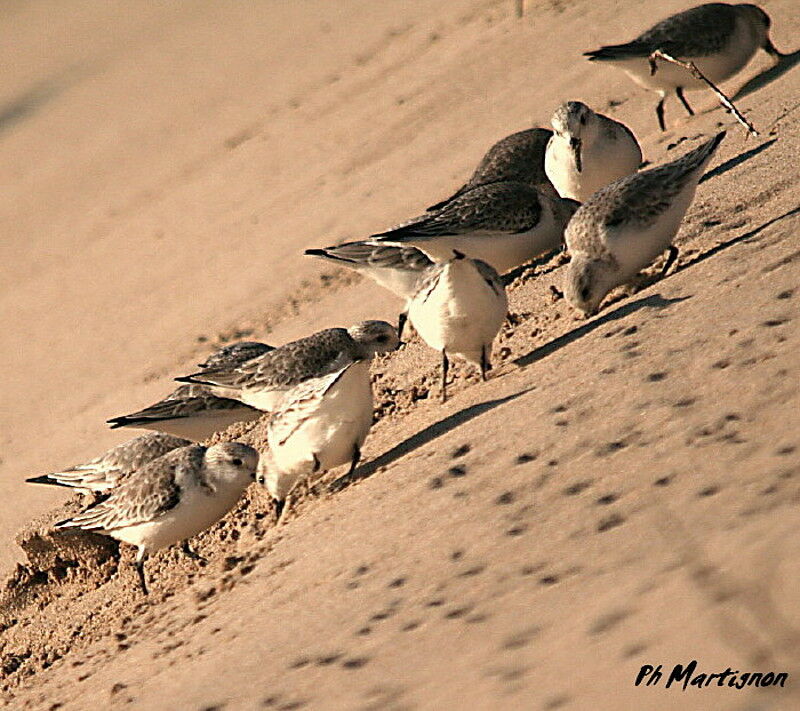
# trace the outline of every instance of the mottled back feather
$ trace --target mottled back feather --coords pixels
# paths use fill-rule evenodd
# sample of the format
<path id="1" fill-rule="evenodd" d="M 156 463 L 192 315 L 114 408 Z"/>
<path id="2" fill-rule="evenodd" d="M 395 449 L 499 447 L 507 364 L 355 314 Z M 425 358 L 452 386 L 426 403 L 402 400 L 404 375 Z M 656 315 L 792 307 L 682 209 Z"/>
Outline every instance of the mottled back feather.
<path id="1" fill-rule="evenodd" d="M 724 3 L 708 3 L 673 15 L 659 22 L 629 43 L 605 46 L 584 55 L 593 60 L 609 60 L 638 57 L 648 57 L 655 49 L 660 49 L 678 58 L 702 57 L 719 52 L 725 48 L 735 30 L 737 11 L 735 6 Z"/>
<path id="2" fill-rule="evenodd" d="M 177 380 L 236 388 L 254 384 L 263 389 L 285 389 L 316 375 L 334 370 L 360 352 L 360 347 L 344 328 L 331 328 L 289 343 L 233 368 L 224 367 L 208 369 Z"/>
<path id="3" fill-rule="evenodd" d="M 510 181 L 522 182 L 531 185 L 545 185 L 550 184 L 544 169 L 544 155 L 547 144 L 553 132 L 543 128 L 532 128 L 511 134 L 495 143 L 485 154 L 469 180 L 450 197 L 427 208 L 428 212 L 439 210 L 454 199 L 475 187 L 493 182 Z"/>
<path id="4" fill-rule="evenodd" d="M 539 222 L 541 215 L 541 196 L 537 189 L 521 182 L 507 181 L 482 185 L 469 190 L 446 204 L 439 210 L 422 216 L 409 223 L 372 237 L 390 242 L 417 241 L 448 235 L 460 235 L 472 233 L 519 233 L 531 231 Z"/>

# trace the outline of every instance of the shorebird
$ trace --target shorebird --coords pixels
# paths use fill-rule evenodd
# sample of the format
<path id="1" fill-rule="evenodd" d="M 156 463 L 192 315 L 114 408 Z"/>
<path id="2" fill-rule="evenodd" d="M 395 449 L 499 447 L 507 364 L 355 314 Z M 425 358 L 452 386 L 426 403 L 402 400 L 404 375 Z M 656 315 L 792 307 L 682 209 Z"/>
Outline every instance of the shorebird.
<path id="1" fill-rule="evenodd" d="M 783 55 L 774 46 L 769 38 L 770 18 L 760 7 L 750 4 L 708 3 L 673 15 L 663 20 L 629 43 L 605 46 L 583 54 L 591 61 L 609 62 L 624 70 L 638 85 L 658 93 L 661 97 L 655 109 L 661 131 L 665 130 L 664 103 L 667 95 L 673 91 L 691 116 L 694 112 L 682 92 L 705 87 L 705 84 L 679 66 L 661 62 L 653 74 L 649 60 L 650 54 L 659 49 L 680 60 L 693 62 L 708 79 L 715 83 L 725 80 L 740 71 L 760 47 L 779 62 Z"/>
<path id="2" fill-rule="evenodd" d="M 102 455 L 85 464 L 76 465 L 67 469 L 27 479 L 28 483 L 45 484 L 73 488 L 84 494 L 101 494 L 106 493 L 132 474 L 154 460 L 175 449 L 191 445 L 190 441 L 161 433 L 151 433 L 136 437 L 112 448 Z"/>
<path id="3" fill-rule="evenodd" d="M 581 102 L 570 101 L 557 108 L 552 118 L 554 132 L 547 146 L 545 158 L 545 169 L 550 180 L 562 197 L 584 202 L 595 192 L 613 181 L 636 172 L 642 161 L 642 153 L 634 134 L 623 124 L 596 112 Z"/>
<path id="4" fill-rule="evenodd" d="M 507 314 L 508 304 L 504 287 L 495 269 L 484 261 L 468 258 L 461 252 L 454 250 L 451 259 L 429 266 L 409 306 L 409 319 L 423 340 L 442 355 L 442 402 L 446 402 L 446 387 L 450 356 L 459 356 L 478 366 L 484 380 L 489 369 L 492 344 Z"/>
<path id="5" fill-rule="evenodd" d="M 224 393 L 220 387 L 217 394 L 212 394 L 206 385 L 180 385 L 163 399 L 139 411 L 107 420 L 112 429 L 126 427 L 164 432 L 199 443 L 235 423 L 255 420 L 262 416 L 263 412 L 231 398 L 219 396 Z M 234 368 L 267 352 L 274 350 L 272 346 L 258 342 L 247 341 L 227 345 L 210 355 L 199 367 L 205 370 L 213 368 Z"/>
<path id="6" fill-rule="evenodd" d="M 427 213 L 388 231 L 373 235 L 371 239 L 382 244 L 392 244 L 402 247 L 415 246 L 436 262 L 450 260 L 454 249 L 474 259 L 480 259 L 492 265 L 501 274 L 562 245 L 564 228 L 577 205 L 574 201 L 551 196 L 530 185 L 513 181 L 501 181 L 472 188 L 448 202 L 442 208 Z"/>
<path id="7" fill-rule="evenodd" d="M 256 479 L 266 487 L 275 503 L 278 520 L 282 518 L 286 501 L 293 488 L 301 480 L 346 463 L 350 464 L 349 474 L 354 471 L 360 459 L 362 446 L 371 427 L 373 416 L 373 400 L 369 371 L 369 359 L 354 360 L 336 371 L 321 376 L 308 379 L 287 391 L 277 408 L 272 412 L 268 427 L 268 450 L 262 454 Z"/>
<path id="8" fill-rule="evenodd" d="M 78 529 L 95 531 L 138 547 L 136 567 L 143 594 L 148 593 L 144 569 L 145 558 L 151 553 L 189 538 L 213 525 L 232 509 L 246 488 L 254 480 L 259 454 L 251 447 L 235 442 L 228 442 L 208 447 L 193 445 L 173 450 L 140 469 L 135 476 L 127 478 L 110 491 L 108 496 L 71 518 L 56 524 L 56 529 Z"/>
<path id="9" fill-rule="evenodd" d="M 713 154 L 725 135 L 724 131 L 673 162 L 620 179 L 597 192 L 575 213 L 566 230 L 566 241 L 571 260 L 567 267 L 564 295 L 569 303 L 588 317 L 596 313 L 601 301 L 611 289 L 628 281 L 666 249 L 670 252 L 661 274 L 666 272 L 677 257 L 678 249 L 671 244 L 686 211 L 693 200 L 697 184 Z"/>
<path id="10" fill-rule="evenodd" d="M 385 321 L 363 321 L 347 329 L 341 328 L 326 329 L 310 336 L 284 345 L 235 367 L 207 368 L 197 373 L 175 380 L 208 386 L 214 394 L 220 389 L 224 394 L 257 409 L 270 412 L 275 409 L 286 391 L 308 379 L 329 374 L 354 361 L 371 359 L 374 354 L 396 350 L 400 343 L 395 328 Z"/>

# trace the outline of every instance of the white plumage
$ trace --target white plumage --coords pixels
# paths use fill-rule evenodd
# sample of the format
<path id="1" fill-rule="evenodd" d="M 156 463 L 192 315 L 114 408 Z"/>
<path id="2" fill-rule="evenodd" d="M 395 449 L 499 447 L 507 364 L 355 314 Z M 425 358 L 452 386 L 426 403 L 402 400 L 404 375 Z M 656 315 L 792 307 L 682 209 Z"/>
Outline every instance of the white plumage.
<path id="1" fill-rule="evenodd" d="M 492 344 L 507 314 L 507 295 L 497 272 L 488 264 L 480 260 L 470 259 L 457 250 L 449 260 L 431 266 L 409 306 L 409 319 L 424 341 L 442 354 L 442 400 L 446 400 L 446 381 L 450 355 L 459 356 L 479 366 L 483 377 L 489 368 Z"/>

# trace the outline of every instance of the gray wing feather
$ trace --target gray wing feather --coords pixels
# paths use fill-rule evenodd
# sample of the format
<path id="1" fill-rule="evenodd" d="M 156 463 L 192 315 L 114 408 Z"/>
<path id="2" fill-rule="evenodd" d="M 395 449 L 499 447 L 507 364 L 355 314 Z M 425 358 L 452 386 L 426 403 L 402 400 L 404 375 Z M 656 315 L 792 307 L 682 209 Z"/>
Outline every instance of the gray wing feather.
<path id="1" fill-rule="evenodd" d="M 496 232 L 516 233 L 529 231 L 537 225 L 541 216 L 540 194 L 534 187 L 518 182 L 508 181 L 479 186 L 468 191 L 448 203 L 438 211 L 427 214 L 410 223 L 372 237 L 387 242 L 417 241 L 448 235 L 458 235 L 479 232 Z"/>
<path id="2" fill-rule="evenodd" d="M 221 348 L 212 354 L 202 363 L 197 367 L 204 368 L 211 368 L 223 366 L 228 367 L 235 367 L 247 361 L 264 354 L 265 353 L 274 350 L 274 347 L 260 342 L 250 341 L 245 341 L 228 345 Z"/>
<path id="3" fill-rule="evenodd" d="M 468 181 L 450 197 L 427 208 L 428 212 L 437 211 L 453 200 L 474 187 L 490 183 L 504 181 L 515 181 L 533 185 L 550 184 L 544 169 L 544 159 L 546 146 L 553 132 L 543 128 L 533 128 L 514 133 L 496 142 L 486 153 Z"/>
<path id="4" fill-rule="evenodd" d="M 354 354 L 356 344 L 345 328 L 333 328 L 316 333 L 311 336 L 289 343 L 254 359 L 250 360 L 235 368 L 211 368 L 176 380 L 237 388 L 255 385 L 262 389 L 284 389 L 337 367 Z"/>
<path id="5" fill-rule="evenodd" d="M 203 412 L 239 409 L 247 406 L 236 400 L 218 397 L 208 392 L 202 392 L 201 394 L 191 397 L 170 397 L 132 414 L 118 417 L 108 420 L 112 425 L 112 429 L 128 425 L 190 417 Z"/>
<path id="6" fill-rule="evenodd" d="M 629 43 L 606 46 L 594 51 L 585 53 L 590 59 L 602 61 L 638 57 L 648 57 L 655 49 L 660 49 L 678 58 L 688 58 L 706 56 L 720 51 L 727 45 L 735 29 L 737 11 L 734 6 L 723 3 L 709 3 L 675 14 L 656 24 Z"/>
<path id="7" fill-rule="evenodd" d="M 432 263 L 429 257 L 413 246 L 396 246 L 367 240 L 341 244 L 321 249 L 310 249 L 305 252 L 309 256 L 319 256 L 334 261 L 342 262 L 356 268 L 360 266 L 392 269 L 406 271 L 421 271 Z"/>

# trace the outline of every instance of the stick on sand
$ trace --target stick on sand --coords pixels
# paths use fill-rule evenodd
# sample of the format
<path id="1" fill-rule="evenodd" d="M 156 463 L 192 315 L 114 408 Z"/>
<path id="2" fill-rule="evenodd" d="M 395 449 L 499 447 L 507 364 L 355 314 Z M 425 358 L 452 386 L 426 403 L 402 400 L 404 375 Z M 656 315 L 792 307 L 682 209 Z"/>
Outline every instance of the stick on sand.
<path id="1" fill-rule="evenodd" d="M 728 97 L 700 71 L 694 63 L 689 61 L 683 61 L 675 58 L 658 48 L 650 55 L 649 60 L 651 71 L 651 75 L 656 73 L 657 67 L 656 60 L 659 59 L 675 64 L 689 71 L 694 77 L 703 82 L 713 90 L 722 105 L 732 113 L 735 117 L 746 129 L 750 134 L 757 137 L 759 134 L 755 128 L 739 111 Z"/>
<path id="2" fill-rule="evenodd" d="M 524 0 L 515 0 L 516 17 L 522 18 L 524 14 Z"/>

